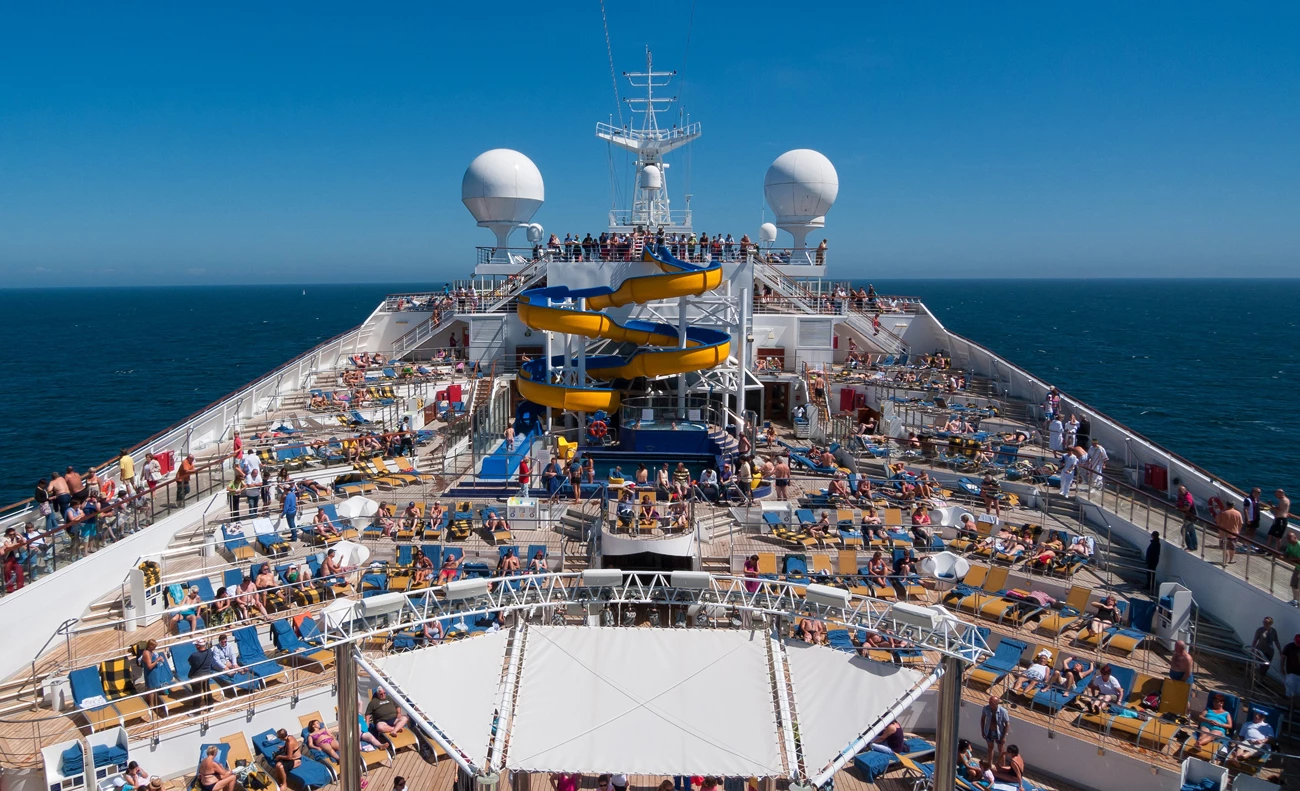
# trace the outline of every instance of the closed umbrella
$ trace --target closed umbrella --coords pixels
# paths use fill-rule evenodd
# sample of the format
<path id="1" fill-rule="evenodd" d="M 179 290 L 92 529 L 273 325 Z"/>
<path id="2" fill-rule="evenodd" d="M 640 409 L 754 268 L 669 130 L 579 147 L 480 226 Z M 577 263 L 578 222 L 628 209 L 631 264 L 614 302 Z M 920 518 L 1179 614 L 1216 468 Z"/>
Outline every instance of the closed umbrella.
<path id="1" fill-rule="evenodd" d="M 354 496 L 337 506 L 337 512 L 341 518 L 352 519 L 373 516 L 379 509 L 379 503 L 366 497 Z"/>

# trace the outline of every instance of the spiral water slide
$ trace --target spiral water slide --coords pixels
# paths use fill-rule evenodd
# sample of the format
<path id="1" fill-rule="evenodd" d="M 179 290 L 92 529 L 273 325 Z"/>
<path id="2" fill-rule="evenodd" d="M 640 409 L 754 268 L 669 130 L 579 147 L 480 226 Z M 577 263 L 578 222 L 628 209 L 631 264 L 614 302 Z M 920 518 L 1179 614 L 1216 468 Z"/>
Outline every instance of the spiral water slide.
<path id="1" fill-rule="evenodd" d="M 607 286 L 573 290 L 566 286 L 545 287 L 522 292 L 518 301 L 519 318 L 528 328 L 636 344 L 642 347 L 630 356 L 598 355 L 586 357 L 588 377 L 601 381 L 672 375 L 707 369 L 726 361 L 730 351 L 730 334 L 714 328 L 687 327 L 684 348 L 677 328 L 668 324 L 635 320 L 619 323 L 602 312 L 608 308 L 685 296 L 697 296 L 717 288 L 722 282 L 722 267 L 716 260 L 702 266 L 680 261 L 663 248 L 645 248 L 643 260 L 663 270 L 656 274 L 627 278 L 615 288 Z M 614 389 L 548 381 L 543 358 L 524 363 L 517 383 L 523 398 L 550 407 L 582 412 L 611 411 L 620 406 L 620 393 Z M 565 363 L 563 354 L 551 359 L 552 375 Z M 584 310 L 578 307 L 585 298 Z"/>

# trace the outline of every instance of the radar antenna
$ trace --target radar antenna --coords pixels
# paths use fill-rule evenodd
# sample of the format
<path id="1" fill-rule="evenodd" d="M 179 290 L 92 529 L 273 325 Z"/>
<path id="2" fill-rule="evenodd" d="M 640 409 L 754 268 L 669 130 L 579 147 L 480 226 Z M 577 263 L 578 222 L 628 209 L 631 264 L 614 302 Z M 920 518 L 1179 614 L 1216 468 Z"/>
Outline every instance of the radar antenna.
<path id="1" fill-rule="evenodd" d="M 671 211 L 666 182 L 664 155 L 691 142 L 701 135 L 701 124 L 687 121 L 680 125 L 675 124 L 667 129 L 660 128 L 657 116 L 676 100 L 675 96 L 656 96 L 654 90 L 667 87 L 677 71 L 654 71 L 652 52 L 646 48 L 646 71 L 622 73 L 632 87 L 644 90 L 645 96 L 623 98 L 633 116 L 632 124 L 619 127 L 606 123 L 597 123 L 597 137 L 637 155 L 633 203 L 630 210 L 612 210 L 610 217 L 610 231 L 625 232 L 637 227 L 656 229 L 661 227 L 670 232 L 689 232 L 691 228 L 689 201 L 685 211 L 675 214 Z"/>

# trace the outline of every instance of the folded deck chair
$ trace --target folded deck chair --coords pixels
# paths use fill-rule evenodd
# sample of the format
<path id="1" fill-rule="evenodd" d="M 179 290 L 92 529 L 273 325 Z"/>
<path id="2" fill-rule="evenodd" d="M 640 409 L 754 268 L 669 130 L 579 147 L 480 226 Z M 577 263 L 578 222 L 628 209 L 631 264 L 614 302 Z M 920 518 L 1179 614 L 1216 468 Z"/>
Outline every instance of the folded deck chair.
<path id="1" fill-rule="evenodd" d="M 266 656 L 253 625 L 234 630 L 232 634 L 238 651 L 238 658 L 240 663 L 248 673 L 254 674 L 263 686 L 270 681 L 284 678 L 284 668 Z"/>
<path id="2" fill-rule="evenodd" d="M 288 619 L 279 619 L 271 622 L 271 632 L 273 641 L 277 649 L 284 653 L 278 660 L 293 665 L 305 667 L 309 669 L 322 671 L 333 666 L 334 656 L 332 651 L 322 649 L 316 650 L 301 641 L 292 624 Z"/>
<path id="3" fill-rule="evenodd" d="M 338 778 L 330 767 L 306 755 L 304 750 L 299 766 L 287 771 L 287 778 L 291 787 L 297 791 L 313 791 L 329 785 Z M 276 735 L 275 728 L 252 736 L 254 748 L 267 766 L 273 766 L 275 762 L 274 756 L 283 744 Z"/>
<path id="4" fill-rule="evenodd" d="M 970 671 L 969 679 L 970 683 L 980 683 L 986 687 L 990 687 L 997 683 L 1018 667 L 1022 656 L 1029 646 L 1024 642 L 1004 637 L 1000 641 L 994 650 L 994 654 Z"/>

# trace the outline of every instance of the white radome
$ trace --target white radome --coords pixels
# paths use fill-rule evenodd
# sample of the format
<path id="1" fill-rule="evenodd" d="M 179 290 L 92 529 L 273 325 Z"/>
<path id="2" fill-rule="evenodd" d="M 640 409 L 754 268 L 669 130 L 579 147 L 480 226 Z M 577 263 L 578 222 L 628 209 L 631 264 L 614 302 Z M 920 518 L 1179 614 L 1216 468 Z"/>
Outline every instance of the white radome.
<path id="1" fill-rule="evenodd" d="M 528 223 L 544 201 L 544 184 L 540 171 L 528 157 L 512 149 L 493 149 L 481 154 L 471 162 L 464 175 L 462 183 L 462 200 L 480 226 L 489 227 L 500 224 L 521 225 Z"/>
<path id="2" fill-rule="evenodd" d="M 777 216 L 777 225 L 801 224 L 820 225 L 836 199 L 839 185 L 837 172 L 829 159 L 819 152 L 809 149 L 796 149 L 783 154 L 775 160 L 766 173 L 764 187 L 767 204 Z"/>
<path id="3" fill-rule="evenodd" d="M 759 231 L 759 240 L 761 244 L 768 245 L 774 244 L 777 238 L 778 230 L 775 224 L 769 222 L 761 225 Z"/>

